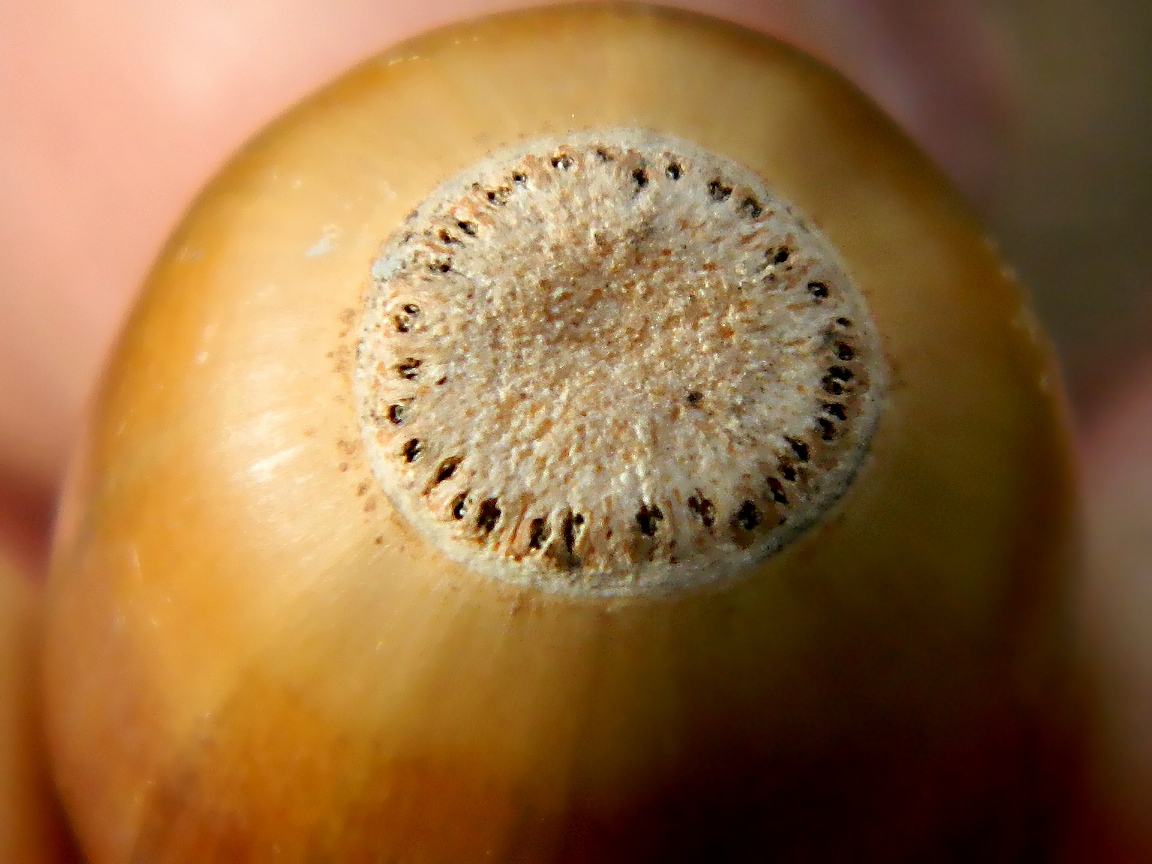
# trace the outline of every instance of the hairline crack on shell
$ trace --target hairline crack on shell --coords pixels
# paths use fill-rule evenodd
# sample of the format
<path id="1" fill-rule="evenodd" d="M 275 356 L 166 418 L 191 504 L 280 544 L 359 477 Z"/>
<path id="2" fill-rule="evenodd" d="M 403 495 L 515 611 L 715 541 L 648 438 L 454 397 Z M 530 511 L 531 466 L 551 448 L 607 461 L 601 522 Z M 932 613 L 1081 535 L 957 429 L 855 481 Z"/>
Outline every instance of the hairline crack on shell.
<path id="1" fill-rule="evenodd" d="M 373 267 L 361 327 L 356 376 L 359 419 L 374 476 L 399 512 L 448 557 L 506 582 L 577 594 L 657 593 L 732 577 L 789 543 L 824 516 L 847 491 L 864 459 L 882 408 L 887 371 L 869 310 L 827 239 L 751 169 L 682 139 L 644 129 L 610 128 L 530 140 L 492 155 L 437 187 L 385 243 Z"/>

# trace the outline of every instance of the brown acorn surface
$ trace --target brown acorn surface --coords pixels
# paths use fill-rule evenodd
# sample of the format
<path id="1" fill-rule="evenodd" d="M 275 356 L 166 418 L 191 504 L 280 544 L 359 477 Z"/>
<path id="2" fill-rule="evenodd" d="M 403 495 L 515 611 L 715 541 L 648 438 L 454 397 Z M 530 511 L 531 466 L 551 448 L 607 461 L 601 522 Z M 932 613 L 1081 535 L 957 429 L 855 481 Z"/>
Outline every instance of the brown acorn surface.
<path id="1" fill-rule="evenodd" d="M 893 124 L 840 76 L 769 38 L 710 18 L 648 7 L 581 5 L 490 17 L 424 35 L 364 64 L 280 118 L 241 151 L 204 191 L 155 265 L 108 369 L 65 493 L 52 568 L 46 659 L 48 730 L 57 785 L 90 862 L 661 862 L 1026 860 L 1047 742 L 1064 711 L 1066 589 L 1077 565 L 1075 504 L 1060 380 L 1023 292 L 954 191 Z"/>
<path id="2" fill-rule="evenodd" d="M 39 705 L 38 660 L 43 612 L 43 585 L 32 580 L 11 550 L 0 549 L 0 861 L 22 864 L 63 864 L 73 861 L 64 820 L 49 777 Z"/>

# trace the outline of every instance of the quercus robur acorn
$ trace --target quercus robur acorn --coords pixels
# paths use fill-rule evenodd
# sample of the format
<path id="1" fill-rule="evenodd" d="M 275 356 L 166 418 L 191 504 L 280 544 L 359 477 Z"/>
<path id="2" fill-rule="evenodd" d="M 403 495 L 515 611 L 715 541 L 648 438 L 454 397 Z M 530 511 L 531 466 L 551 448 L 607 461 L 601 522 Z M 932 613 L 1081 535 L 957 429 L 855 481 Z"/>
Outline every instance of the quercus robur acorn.
<path id="1" fill-rule="evenodd" d="M 57 783 L 91 862 L 540 862 L 948 860 L 947 854 L 1012 859 L 1046 717 L 1060 714 L 1065 589 L 1075 563 L 1074 506 L 1059 380 L 1025 298 L 957 196 L 888 119 L 834 73 L 764 36 L 694 15 L 644 7 L 584 5 L 492 17 L 422 36 L 358 68 L 276 121 L 232 160 L 196 203 L 155 266 L 110 366 L 68 486 L 55 551 L 46 669 L 48 722 Z"/>

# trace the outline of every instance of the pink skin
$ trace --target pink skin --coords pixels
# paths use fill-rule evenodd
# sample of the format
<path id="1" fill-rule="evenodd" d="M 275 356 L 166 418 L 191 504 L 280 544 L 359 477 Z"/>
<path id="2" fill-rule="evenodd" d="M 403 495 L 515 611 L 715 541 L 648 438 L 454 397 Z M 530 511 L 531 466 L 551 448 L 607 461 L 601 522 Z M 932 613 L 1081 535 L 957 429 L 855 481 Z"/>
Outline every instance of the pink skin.
<path id="1" fill-rule="evenodd" d="M 357 61 L 396 41 L 441 23 L 520 4 L 514 0 L 281 0 L 276 4 L 252 0 L 41 0 L 35 3 L 0 3 L 0 375 L 0 543 L 21 551 L 30 572 L 41 572 L 53 498 L 103 357 L 146 269 L 182 210 L 225 157 L 278 111 Z M 678 4 L 709 12 L 784 38 L 834 63 L 885 106 L 976 201 L 991 189 L 1002 135 L 1011 119 L 1011 101 L 995 36 L 975 3 L 951 0 L 678 0 Z M 1149 609 L 1152 595 L 1136 578 L 1152 558 L 1152 473 L 1142 485 L 1132 480 L 1133 458 L 1152 465 L 1152 370 L 1102 407 L 1084 440 L 1090 503 L 1103 548 L 1126 553 L 1094 556 L 1096 570 L 1085 586 L 1085 632 L 1109 674 L 1105 700 L 1123 743 L 1152 726 L 1152 702 L 1139 700 L 1140 683 L 1152 680 L 1152 640 L 1137 640 L 1139 609 Z M 1101 746 L 1100 787 L 1152 790 L 1152 750 Z M 1133 799 L 1104 795 L 1108 806 Z"/>

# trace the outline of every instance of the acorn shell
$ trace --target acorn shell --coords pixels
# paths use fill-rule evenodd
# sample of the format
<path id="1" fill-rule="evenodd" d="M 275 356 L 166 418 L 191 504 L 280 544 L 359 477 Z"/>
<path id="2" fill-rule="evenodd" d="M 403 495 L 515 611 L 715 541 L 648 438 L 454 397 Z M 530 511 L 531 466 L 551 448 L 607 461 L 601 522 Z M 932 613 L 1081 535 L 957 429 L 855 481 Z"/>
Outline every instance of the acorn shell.
<path id="1" fill-rule="evenodd" d="M 63 864 L 73 861 L 62 811 L 53 793 L 41 720 L 38 680 L 39 654 L 43 613 L 43 585 L 34 581 L 7 550 L 0 549 L 0 861 L 22 864 Z"/>
<path id="2" fill-rule="evenodd" d="M 1074 566 L 1074 509 L 1059 383 L 1044 339 L 1016 284 L 956 195 L 891 122 L 837 75 L 761 35 L 693 15 L 650 8 L 581 6 L 494 17 L 425 35 L 363 65 L 279 119 L 241 152 L 206 189 L 158 260 L 112 361 L 69 483 L 55 548 L 47 666 L 49 732 L 59 787 L 90 862 L 270 861 L 535 862 L 897 860 L 940 854 L 960 837 L 983 854 L 1015 839 L 1032 743 L 1061 668 L 1066 577 Z M 494 151 L 532 138 L 614 126 L 659 129 L 757 171 L 827 237 L 871 309 L 891 378 L 881 418 L 855 482 L 825 518 L 733 580 L 653 595 L 581 596 L 504 583 L 439 552 L 394 509 L 367 462 L 351 383 L 364 300 L 381 245 L 436 186 Z"/>

